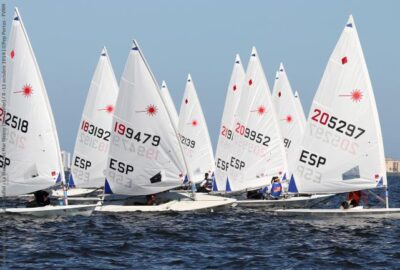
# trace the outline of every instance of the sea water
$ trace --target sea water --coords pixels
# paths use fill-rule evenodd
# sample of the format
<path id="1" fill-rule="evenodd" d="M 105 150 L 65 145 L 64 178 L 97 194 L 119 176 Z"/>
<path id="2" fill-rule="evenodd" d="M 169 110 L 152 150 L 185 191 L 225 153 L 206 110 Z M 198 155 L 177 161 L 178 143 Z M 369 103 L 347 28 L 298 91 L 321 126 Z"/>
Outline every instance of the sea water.
<path id="1" fill-rule="evenodd" d="M 78 267 L 84 269 L 237 269 L 264 269 L 271 268 L 294 269 L 375 269 L 400 268 L 400 219 L 351 218 L 344 220 L 339 218 L 315 220 L 274 216 L 262 209 L 244 209 L 236 207 L 222 212 L 173 214 L 112 214 L 96 213 L 90 217 L 79 217 L 43 219 L 2 215 L 0 223 L 2 257 L 4 269 L 69 269 Z M 400 177 L 389 177 L 391 207 L 400 207 Z M 338 195 L 322 205 L 324 207 L 338 207 L 345 195 Z M 370 194 L 364 204 L 376 204 L 380 201 Z"/>

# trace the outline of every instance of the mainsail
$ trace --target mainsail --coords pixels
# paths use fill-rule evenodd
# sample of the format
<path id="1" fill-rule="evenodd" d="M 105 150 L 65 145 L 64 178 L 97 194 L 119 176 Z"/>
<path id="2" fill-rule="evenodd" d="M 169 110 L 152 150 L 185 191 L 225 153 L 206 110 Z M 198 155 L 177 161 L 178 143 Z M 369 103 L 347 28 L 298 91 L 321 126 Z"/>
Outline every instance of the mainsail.
<path id="1" fill-rule="evenodd" d="M 180 186 L 183 182 L 183 178 L 186 173 L 184 160 L 174 125 L 160 94 L 160 89 L 136 41 L 134 41 L 128 57 L 126 65 L 121 78 L 119 94 L 117 100 L 113 121 L 110 147 L 107 164 L 106 177 L 110 191 L 116 194 L 135 195 L 146 195 L 165 191 Z"/>
<path id="2" fill-rule="evenodd" d="M 173 122 L 176 127 L 178 126 L 179 118 L 176 108 L 170 94 L 169 90 L 165 81 L 162 81 L 161 91 L 160 92 L 166 106 L 169 111 L 170 114 Z"/>
<path id="3" fill-rule="evenodd" d="M 300 117 L 301 122 L 303 127 L 304 130 L 305 128 L 307 119 L 306 121 L 306 117 L 305 114 L 301 101 L 300 96 L 298 92 L 299 91 L 295 91 L 294 96 L 296 102 L 296 106 L 298 114 Z"/>
<path id="4" fill-rule="evenodd" d="M 7 71 L 6 108 L 0 108 L 0 118 L 3 123 L 2 131 L 6 132 L 5 150 L 5 156 L 1 156 L 1 166 L 6 166 L 7 179 L 6 188 L 6 195 L 11 196 L 28 193 L 52 186 L 59 180 L 64 180 L 59 143 L 55 124 L 43 80 L 32 48 L 18 9 L 15 9 L 7 50 Z"/>
<path id="5" fill-rule="evenodd" d="M 192 78 L 189 73 L 180 109 L 178 129 L 183 151 L 185 155 L 186 159 L 189 164 L 193 179 L 190 180 L 195 183 L 202 181 L 207 173 L 211 176 L 215 169 L 214 159 L 212 147 L 205 118 L 196 91 Z"/>
<path id="6" fill-rule="evenodd" d="M 372 87 L 364 57 L 353 18 L 351 15 L 331 55 L 318 89 L 313 101 L 301 146 L 295 158 L 297 163 L 294 181 L 291 182 L 289 189 L 305 193 L 337 193 L 374 188 L 387 185 L 383 144 L 379 119 Z"/>
<path id="7" fill-rule="evenodd" d="M 103 186 L 105 181 L 104 172 L 106 168 L 111 132 L 114 109 L 118 94 L 118 85 L 114 73 L 106 48 L 104 48 L 101 53 L 96 69 L 91 82 L 85 105 L 77 135 L 71 168 L 70 186 L 87 187 L 97 188 Z"/>
<path id="8" fill-rule="evenodd" d="M 297 163 L 289 163 L 296 160 L 289 158 L 297 153 L 297 148 L 301 142 L 304 131 L 304 127 L 301 118 L 302 116 L 299 114 L 295 98 L 284 67 L 282 63 L 281 63 L 275 79 L 273 91 L 273 102 L 277 115 L 284 146 L 287 154 L 289 174 Z"/>
<path id="9" fill-rule="evenodd" d="M 234 135 L 233 139 L 235 147 L 232 150 L 232 157 L 229 163 L 228 177 L 229 181 L 226 190 L 237 191 L 261 187 L 269 184 L 272 177 L 275 176 L 283 177 L 287 172 L 286 154 L 284 148 L 279 128 L 279 125 L 268 84 L 256 50 L 257 49 L 253 48 L 248 66 L 240 100 L 235 116 L 235 120 L 233 128 Z"/>
<path id="10" fill-rule="evenodd" d="M 234 118 L 240 99 L 240 97 L 245 76 L 245 72 L 239 56 L 237 54 L 236 57 L 227 91 L 223 115 L 222 117 L 217 147 L 215 157 L 216 168 L 215 169 L 215 175 L 213 185 L 213 190 L 217 191 L 221 190 L 225 192 L 228 181 L 228 173 L 229 167 L 224 164 L 229 164 L 232 157 L 232 150 L 235 146 L 233 141 L 234 135 L 233 129 L 234 125 Z"/>

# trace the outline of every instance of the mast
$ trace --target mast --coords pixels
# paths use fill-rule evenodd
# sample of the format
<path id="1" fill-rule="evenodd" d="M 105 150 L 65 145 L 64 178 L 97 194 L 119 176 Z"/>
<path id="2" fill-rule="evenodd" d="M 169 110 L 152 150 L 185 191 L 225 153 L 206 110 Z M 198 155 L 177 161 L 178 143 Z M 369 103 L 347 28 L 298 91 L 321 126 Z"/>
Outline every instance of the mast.
<path id="1" fill-rule="evenodd" d="M 173 122 L 171 114 L 160 92 L 160 88 L 158 83 L 153 73 L 148 64 L 146 59 L 143 54 L 136 40 L 133 40 L 133 48 L 136 47 L 144 62 L 157 88 L 157 94 L 158 94 L 160 98 L 162 103 L 166 109 L 168 117 L 173 128 L 176 137 L 178 141 L 179 148 L 182 155 L 185 167 L 187 171 L 188 180 L 192 185 L 192 189 L 193 199 L 195 199 L 195 186 L 194 182 L 192 182 L 193 177 L 183 150 L 182 146 L 180 142 L 180 137 L 176 127 Z"/>

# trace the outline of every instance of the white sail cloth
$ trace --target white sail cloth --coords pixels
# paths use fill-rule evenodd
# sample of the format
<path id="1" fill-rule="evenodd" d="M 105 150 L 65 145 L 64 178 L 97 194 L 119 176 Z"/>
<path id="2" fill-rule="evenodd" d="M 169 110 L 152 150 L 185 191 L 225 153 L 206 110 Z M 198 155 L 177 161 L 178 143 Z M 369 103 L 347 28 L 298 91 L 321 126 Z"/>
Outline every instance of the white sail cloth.
<path id="1" fill-rule="evenodd" d="M 161 90 L 160 92 L 166 106 L 171 116 L 173 122 L 176 127 L 178 126 L 179 118 L 176 108 L 172 99 L 167 85 L 165 81 L 162 82 Z"/>
<path id="2" fill-rule="evenodd" d="M 233 139 L 235 147 L 232 150 L 232 157 L 229 163 L 228 177 L 229 181 L 227 191 L 238 191 L 257 188 L 270 184 L 271 178 L 276 175 L 281 177 L 287 173 L 287 165 L 286 156 L 279 128 L 279 125 L 268 84 L 256 50 L 257 49 L 253 48 L 246 73 L 239 104 L 236 111 L 233 129 L 234 134 Z"/>
<path id="3" fill-rule="evenodd" d="M 71 168 L 70 186 L 74 186 L 88 188 L 98 188 L 104 185 L 105 178 L 104 171 L 106 168 L 111 132 L 114 109 L 118 94 L 118 86 L 111 63 L 106 48 L 104 48 L 101 53 L 98 63 L 91 82 L 77 135 Z"/>
<path id="4" fill-rule="evenodd" d="M 303 106 L 302 105 L 299 93 L 297 92 L 299 91 L 295 91 L 294 95 L 296 103 L 296 107 L 298 112 L 298 114 L 300 117 L 301 122 L 303 127 L 304 130 L 306 126 L 306 118 Z"/>
<path id="5" fill-rule="evenodd" d="M 228 174 L 229 166 L 225 166 L 225 164 L 229 164 L 232 157 L 232 150 L 235 146 L 233 141 L 234 135 L 233 129 L 234 125 L 235 115 L 239 102 L 245 77 L 245 72 L 239 55 L 236 55 L 235 61 L 227 91 L 224 108 L 220 129 L 215 157 L 216 166 L 213 184 L 213 191 L 225 191 L 228 183 Z M 230 189 L 228 185 L 228 190 Z"/>
<path id="6" fill-rule="evenodd" d="M 273 91 L 273 102 L 277 115 L 284 146 L 287 154 L 289 175 L 296 164 L 296 162 L 290 163 L 291 160 L 294 161 L 296 160 L 289 158 L 297 153 L 297 149 L 302 139 L 304 132 L 304 127 L 302 121 L 302 116 L 299 112 L 298 105 L 293 94 L 291 86 L 287 76 L 286 71 L 282 63 L 281 63 L 275 79 Z M 286 176 L 290 179 L 290 175 Z"/>
<path id="7" fill-rule="evenodd" d="M 189 73 L 180 109 L 178 129 L 180 138 L 181 145 L 190 169 L 192 178 L 191 181 L 195 183 L 201 182 L 205 177 L 205 173 L 207 173 L 211 176 L 215 170 L 214 157 L 211 142 L 209 135 L 206 121 L 196 91 L 192 78 Z"/>
<path id="8" fill-rule="evenodd" d="M 174 124 L 162 99 L 158 85 L 136 41 L 134 41 L 127 60 L 120 84 L 120 88 L 115 110 L 112 128 L 111 141 L 107 165 L 106 176 L 108 182 L 107 189 L 115 194 L 134 195 L 146 195 L 165 191 L 180 186 L 183 182 L 183 178 L 186 173 L 184 161 Z"/>
<path id="9" fill-rule="evenodd" d="M 372 87 L 364 57 L 353 19 L 351 15 L 330 58 L 312 104 L 304 136 L 298 153 L 295 157 L 297 164 L 295 172 L 295 177 L 290 186 L 291 191 L 298 191 L 304 193 L 336 193 L 375 188 L 387 185 L 383 144 L 379 119 Z"/>
<path id="10" fill-rule="evenodd" d="M 0 118 L 3 123 L 2 131 L 6 132 L 5 151 L 5 158 L 3 152 L 0 163 L 1 167 L 6 166 L 7 181 L 5 186 L 6 196 L 20 195 L 46 188 L 55 184 L 57 180 L 64 180 L 59 144 L 54 120 L 43 80 L 31 45 L 20 15 L 16 8 L 7 47 L 7 67 L 6 108 L 0 108 Z"/>

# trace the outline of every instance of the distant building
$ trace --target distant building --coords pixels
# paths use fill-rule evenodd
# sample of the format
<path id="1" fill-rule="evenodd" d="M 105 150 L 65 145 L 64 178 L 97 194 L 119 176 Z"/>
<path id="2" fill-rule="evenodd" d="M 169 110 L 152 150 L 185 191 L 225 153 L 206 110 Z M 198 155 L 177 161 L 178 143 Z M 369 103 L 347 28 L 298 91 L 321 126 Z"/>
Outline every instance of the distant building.
<path id="1" fill-rule="evenodd" d="M 64 150 L 61 151 L 61 155 L 64 171 L 69 171 L 71 167 L 71 153 Z"/>
<path id="2" fill-rule="evenodd" d="M 400 173 L 400 160 L 396 160 L 392 158 L 387 157 L 385 160 L 386 162 L 386 169 L 388 173 Z"/>

